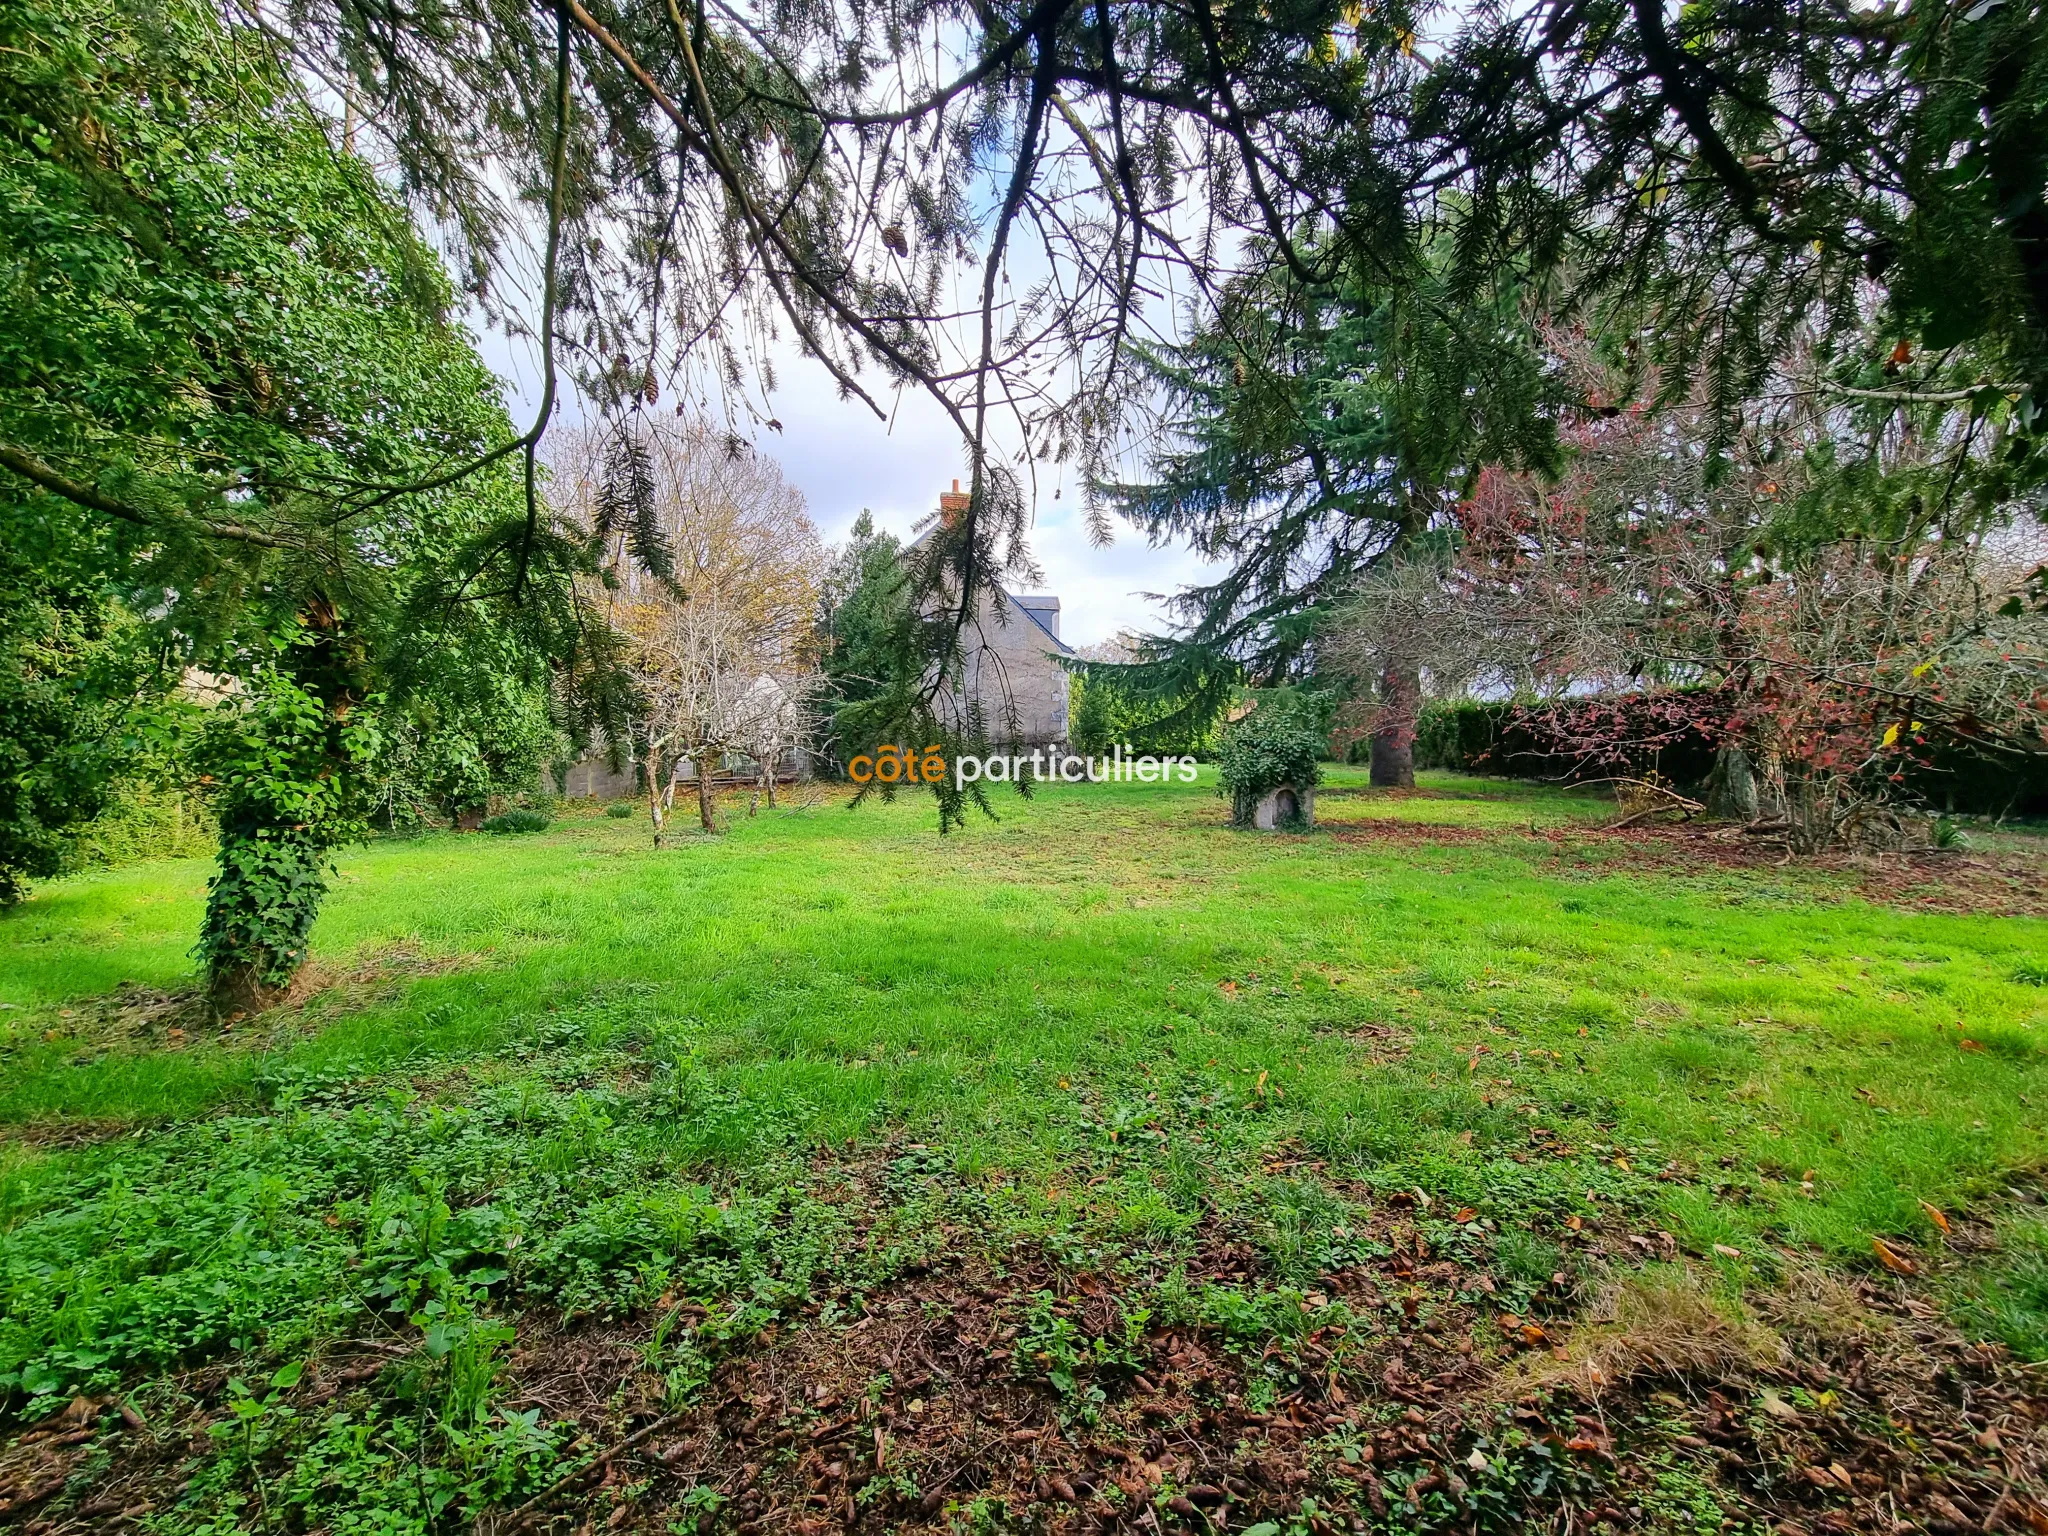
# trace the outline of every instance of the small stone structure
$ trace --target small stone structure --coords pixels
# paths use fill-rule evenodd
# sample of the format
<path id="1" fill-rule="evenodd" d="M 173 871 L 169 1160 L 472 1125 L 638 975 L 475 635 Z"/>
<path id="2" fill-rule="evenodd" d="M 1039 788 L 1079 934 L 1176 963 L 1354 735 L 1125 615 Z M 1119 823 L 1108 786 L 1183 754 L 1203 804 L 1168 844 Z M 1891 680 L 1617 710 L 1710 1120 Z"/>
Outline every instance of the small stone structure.
<path id="1" fill-rule="evenodd" d="M 1269 831 L 1312 827 L 1315 823 L 1314 808 L 1315 788 L 1281 785 L 1263 794 L 1254 808 L 1252 822 L 1256 830 Z"/>

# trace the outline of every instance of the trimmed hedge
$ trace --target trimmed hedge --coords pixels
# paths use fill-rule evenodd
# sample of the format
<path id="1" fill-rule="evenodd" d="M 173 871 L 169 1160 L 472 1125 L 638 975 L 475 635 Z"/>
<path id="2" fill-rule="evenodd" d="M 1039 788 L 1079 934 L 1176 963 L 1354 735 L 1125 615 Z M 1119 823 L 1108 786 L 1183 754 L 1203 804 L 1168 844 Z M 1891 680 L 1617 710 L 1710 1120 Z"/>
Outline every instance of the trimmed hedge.
<path id="1" fill-rule="evenodd" d="M 1717 747 L 1716 734 L 1694 722 L 1723 717 L 1710 703 L 1711 690 L 1680 690 L 1661 694 L 1634 694 L 1536 704 L 1526 701 L 1428 701 L 1419 713 L 1415 751 L 1417 768 L 1447 768 L 1496 776 L 1571 782 L 1654 773 L 1682 789 L 1701 789 L 1711 774 Z M 2048 764 L 2020 764 L 1955 747 L 1939 747 L 1926 762 L 1907 767 L 1903 787 L 1909 797 L 1933 809 L 1959 814 L 2048 816 Z M 1588 735 L 1618 740 L 1619 745 L 1596 760 L 1587 760 L 1571 743 Z"/>
<path id="2" fill-rule="evenodd" d="M 1706 690 L 1657 695 L 1639 694 L 1538 704 L 1521 701 L 1430 701 L 1419 712 L 1415 753 L 1417 767 L 1446 767 L 1510 777 L 1573 781 L 1621 776 L 1642 777 L 1652 772 L 1677 785 L 1703 784 L 1712 772 L 1717 746 L 1716 735 L 1698 723 L 1726 717 Z M 1617 743 L 1590 759 L 1578 744 L 1590 737 Z"/>

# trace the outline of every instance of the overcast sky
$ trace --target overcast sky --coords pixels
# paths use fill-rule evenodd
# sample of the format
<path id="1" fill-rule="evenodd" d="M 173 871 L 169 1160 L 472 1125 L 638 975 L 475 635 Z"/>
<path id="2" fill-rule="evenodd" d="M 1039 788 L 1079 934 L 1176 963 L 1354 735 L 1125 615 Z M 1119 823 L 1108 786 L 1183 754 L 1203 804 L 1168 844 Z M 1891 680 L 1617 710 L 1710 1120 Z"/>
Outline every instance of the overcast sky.
<path id="1" fill-rule="evenodd" d="M 906 391 L 889 426 L 859 402 L 841 400 L 825 370 L 792 354 L 776 359 L 780 387 L 770 401 L 783 432 L 761 431 L 755 446 L 778 461 L 786 477 L 804 492 L 812 519 L 828 542 L 841 543 L 862 509 L 872 510 L 877 526 L 907 540 L 920 519 L 936 511 L 938 495 L 966 473 L 966 458 L 955 429 L 926 397 Z M 1090 545 L 1076 475 L 1070 466 L 1040 464 L 1029 546 L 1045 577 L 1039 585 L 1011 582 L 1012 591 L 1054 594 L 1061 599 L 1061 639 L 1077 646 L 1104 640 L 1124 630 L 1158 630 L 1167 624 L 1163 606 L 1143 593 L 1168 593 L 1217 571 L 1182 547 L 1150 548 L 1142 534 L 1120 523 L 1115 541 L 1105 549 Z M 508 382 L 508 403 L 515 417 L 529 420 L 537 402 L 537 370 L 529 344 L 488 331 L 478 336 L 481 353 Z M 575 420 L 580 413 L 572 396 L 557 423 Z"/>

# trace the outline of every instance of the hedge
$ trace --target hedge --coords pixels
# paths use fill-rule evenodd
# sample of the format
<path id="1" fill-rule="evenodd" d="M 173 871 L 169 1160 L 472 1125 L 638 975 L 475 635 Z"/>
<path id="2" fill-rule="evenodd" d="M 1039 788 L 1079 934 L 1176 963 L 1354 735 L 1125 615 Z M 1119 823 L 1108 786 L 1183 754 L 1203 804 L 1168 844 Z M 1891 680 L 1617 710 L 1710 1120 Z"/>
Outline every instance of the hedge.
<path id="1" fill-rule="evenodd" d="M 1419 715 L 1414 757 L 1417 768 L 1446 768 L 1505 777 L 1571 782 L 1656 773 L 1682 790 L 1703 788 L 1712 771 L 1717 745 L 1714 733 L 1693 722 L 1720 717 L 1703 689 L 1535 703 L 1527 701 L 1428 701 Z M 1939 747 L 1922 763 L 1907 767 L 1903 787 L 1909 797 L 1931 809 L 1961 814 L 2048 816 L 2048 763 L 2022 764 L 1957 747 Z M 1619 743 L 1598 760 L 1587 760 L 1571 743 L 1590 734 Z"/>

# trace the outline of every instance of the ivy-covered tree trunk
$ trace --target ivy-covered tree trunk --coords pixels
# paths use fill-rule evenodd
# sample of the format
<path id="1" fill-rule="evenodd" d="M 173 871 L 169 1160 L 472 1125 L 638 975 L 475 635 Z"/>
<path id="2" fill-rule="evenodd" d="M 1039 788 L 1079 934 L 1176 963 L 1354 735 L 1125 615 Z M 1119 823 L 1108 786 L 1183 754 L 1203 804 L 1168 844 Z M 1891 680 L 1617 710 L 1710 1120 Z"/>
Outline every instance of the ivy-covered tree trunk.
<path id="1" fill-rule="evenodd" d="M 361 836 L 358 765 L 366 754 L 368 723 L 356 717 L 362 657 L 331 604 L 316 597 L 302 608 L 299 627 L 273 663 L 249 675 L 242 704 L 217 721 L 208 744 L 221 814 L 219 870 L 211 883 L 198 951 L 205 964 L 209 994 L 222 1015 L 260 1010 L 283 999 L 306 957 L 309 934 L 326 891 L 332 850 Z"/>

